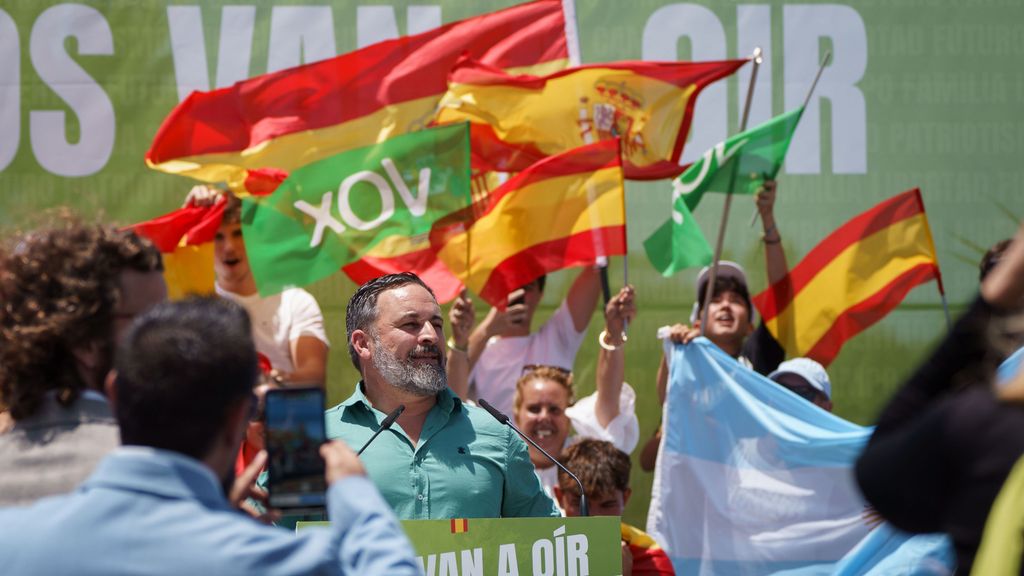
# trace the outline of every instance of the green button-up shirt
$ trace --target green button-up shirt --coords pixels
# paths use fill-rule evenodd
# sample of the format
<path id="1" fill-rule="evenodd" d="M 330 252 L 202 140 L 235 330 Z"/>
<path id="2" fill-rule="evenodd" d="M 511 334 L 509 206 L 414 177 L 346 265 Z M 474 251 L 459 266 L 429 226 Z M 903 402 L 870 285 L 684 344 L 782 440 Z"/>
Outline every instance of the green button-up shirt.
<path id="1" fill-rule="evenodd" d="M 397 423 L 374 440 L 361 457 L 370 477 L 400 519 L 432 519 L 559 516 L 552 500 L 543 492 L 529 457 L 527 446 L 510 428 L 499 423 L 484 410 L 464 404 L 447 389 L 437 394 L 437 402 L 428 414 L 417 445 L 413 443 Z M 361 447 L 378 428 L 386 414 L 372 407 L 360 382 L 352 396 L 326 413 L 327 436 L 331 439 L 342 439 L 354 449 Z"/>

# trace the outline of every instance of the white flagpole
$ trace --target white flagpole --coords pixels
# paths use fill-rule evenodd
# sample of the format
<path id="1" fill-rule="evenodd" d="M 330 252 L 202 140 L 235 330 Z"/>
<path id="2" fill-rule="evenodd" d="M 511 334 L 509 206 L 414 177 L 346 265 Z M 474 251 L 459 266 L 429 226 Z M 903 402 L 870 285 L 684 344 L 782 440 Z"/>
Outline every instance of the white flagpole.
<path id="1" fill-rule="evenodd" d="M 803 103 L 803 108 L 805 109 L 809 102 L 816 88 L 816 86 L 825 68 L 828 64 L 831 58 L 831 49 L 824 54 L 815 77 L 811 85 Z M 753 226 L 757 222 L 759 215 L 759 211 L 755 208 L 751 218 L 749 226 Z"/>

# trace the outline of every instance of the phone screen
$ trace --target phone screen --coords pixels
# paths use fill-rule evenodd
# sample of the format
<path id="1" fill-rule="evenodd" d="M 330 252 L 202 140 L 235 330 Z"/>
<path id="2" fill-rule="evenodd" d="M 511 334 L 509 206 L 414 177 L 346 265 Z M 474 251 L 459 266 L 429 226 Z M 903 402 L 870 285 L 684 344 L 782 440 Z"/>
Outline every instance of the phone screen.
<path id="1" fill-rule="evenodd" d="M 318 449 L 325 440 L 324 405 L 324 391 L 320 388 L 287 388 L 270 390 L 266 395 L 265 420 L 266 446 L 269 457 L 269 477 L 268 481 L 269 503 L 271 507 L 286 509 L 321 509 L 325 504 L 325 494 L 324 463 Z"/>

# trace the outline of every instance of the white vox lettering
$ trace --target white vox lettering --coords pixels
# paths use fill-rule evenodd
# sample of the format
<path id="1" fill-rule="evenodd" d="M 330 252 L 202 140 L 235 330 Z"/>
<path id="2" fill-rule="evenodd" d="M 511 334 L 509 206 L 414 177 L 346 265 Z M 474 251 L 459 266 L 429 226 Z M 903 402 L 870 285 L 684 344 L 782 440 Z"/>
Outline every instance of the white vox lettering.
<path id="1" fill-rule="evenodd" d="M 339 191 L 339 212 L 343 220 L 351 227 L 364 231 L 375 228 L 388 219 L 394 214 L 394 198 L 390 187 L 385 179 L 374 172 L 363 170 L 349 176 L 342 181 Z M 377 188 L 381 202 L 381 213 L 373 220 L 365 221 L 355 214 L 351 207 L 350 200 L 351 188 L 359 182 L 365 182 Z"/>
<path id="2" fill-rule="evenodd" d="M 315 228 L 310 243 L 310 247 L 314 248 L 322 242 L 325 227 L 329 228 L 337 234 L 344 232 L 345 228 L 342 224 L 331 216 L 330 211 L 333 198 L 333 192 L 329 191 L 323 194 L 319 209 L 303 200 L 296 201 L 294 205 L 296 209 L 314 218 L 315 222 Z"/>
<path id="3" fill-rule="evenodd" d="M 408 207 L 413 216 L 417 217 L 425 215 L 429 190 L 431 172 L 430 168 L 424 168 L 420 170 L 417 196 L 414 198 L 404 180 L 398 171 L 393 161 L 389 158 L 384 158 L 381 163 L 392 183 Z"/>
<path id="4" fill-rule="evenodd" d="M 335 195 L 330 191 L 323 194 L 319 208 L 303 200 L 294 201 L 294 208 L 314 219 L 314 230 L 310 240 L 310 247 L 315 248 L 322 243 L 325 229 L 329 228 L 337 234 L 342 234 L 349 227 L 362 231 L 366 231 L 376 228 L 393 216 L 395 212 L 395 189 L 413 217 L 420 217 L 426 213 L 430 187 L 431 168 L 422 168 L 419 173 L 419 180 L 415 197 L 403 178 L 392 158 L 383 158 L 381 164 L 390 181 L 379 174 L 368 170 L 362 170 L 348 176 L 341 182 L 337 198 L 340 221 L 330 214 Z M 351 203 L 353 188 L 362 181 L 374 187 L 380 198 L 380 214 L 369 220 L 365 220 L 353 210 Z"/>
<path id="5" fill-rule="evenodd" d="M 724 142 L 720 142 L 712 148 L 707 150 L 699 161 L 700 165 L 700 172 L 691 182 L 683 182 L 681 177 L 673 181 L 672 208 L 672 218 L 679 225 L 683 224 L 684 218 L 683 214 L 675 208 L 678 199 L 693 192 L 701 185 L 708 175 L 712 166 L 721 167 L 743 146 L 749 142 L 749 138 L 745 138 L 735 143 L 726 150 Z"/>

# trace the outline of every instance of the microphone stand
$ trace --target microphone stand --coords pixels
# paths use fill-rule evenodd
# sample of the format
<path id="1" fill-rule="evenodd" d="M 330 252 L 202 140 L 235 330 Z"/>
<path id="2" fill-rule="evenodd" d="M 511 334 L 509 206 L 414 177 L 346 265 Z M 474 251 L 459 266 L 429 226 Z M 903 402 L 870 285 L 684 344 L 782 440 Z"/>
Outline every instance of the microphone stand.
<path id="1" fill-rule="evenodd" d="M 357 452 L 357 456 L 362 454 L 365 449 L 384 431 L 390 428 L 400 415 L 405 411 L 405 404 L 400 404 L 397 408 L 387 415 L 385 419 L 381 423 L 378 429 Z"/>
<path id="2" fill-rule="evenodd" d="M 500 423 L 508 426 L 512 429 L 529 444 L 535 448 L 560 469 L 566 473 L 578 484 L 580 492 L 580 516 L 584 517 L 589 516 L 589 507 L 585 492 L 582 483 L 577 476 L 542 448 L 533 440 L 519 429 L 514 423 L 512 423 L 509 417 L 499 411 L 484 399 L 478 399 L 478 404 L 494 417 Z"/>

